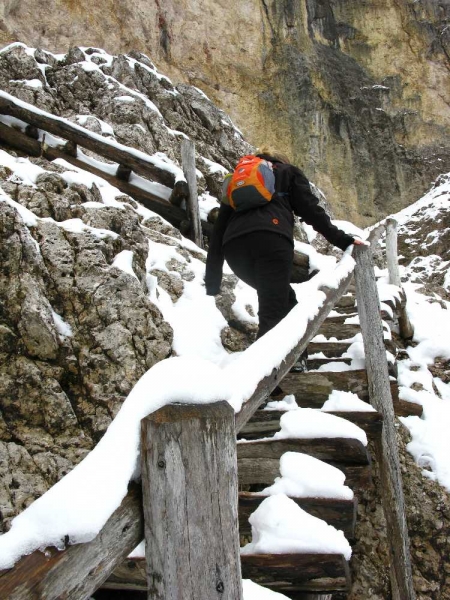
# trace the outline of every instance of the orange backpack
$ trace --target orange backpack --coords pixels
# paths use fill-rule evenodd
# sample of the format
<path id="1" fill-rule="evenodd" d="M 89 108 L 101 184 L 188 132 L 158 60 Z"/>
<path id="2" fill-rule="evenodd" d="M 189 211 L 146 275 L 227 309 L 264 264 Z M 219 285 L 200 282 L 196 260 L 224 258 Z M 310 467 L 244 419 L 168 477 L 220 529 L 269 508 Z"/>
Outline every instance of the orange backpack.
<path id="1" fill-rule="evenodd" d="M 222 202 L 230 206 L 237 211 L 244 211 L 254 208 L 266 205 L 270 202 L 275 192 L 275 177 L 273 172 L 271 163 L 253 155 L 248 155 L 241 158 L 236 167 L 233 173 L 228 174 L 225 178 L 222 189 Z"/>

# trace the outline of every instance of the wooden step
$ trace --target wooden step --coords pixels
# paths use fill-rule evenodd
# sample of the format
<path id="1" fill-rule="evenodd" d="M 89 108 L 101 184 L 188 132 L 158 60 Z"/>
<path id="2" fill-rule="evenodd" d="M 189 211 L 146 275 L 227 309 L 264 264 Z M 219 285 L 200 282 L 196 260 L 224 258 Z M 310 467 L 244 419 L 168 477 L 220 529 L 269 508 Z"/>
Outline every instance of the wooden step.
<path id="1" fill-rule="evenodd" d="M 394 412 L 396 416 L 400 417 L 400 416 L 404 417 L 409 416 L 417 416 L 421 417 L 423 413 L 423 407 L 418 404 L 404 400 L 396 399 L 393 404 L 394 408 Z"/>
<path id="2" fill-rule="evenodd" d="M 361 400 L 368 402 L 369 400 L 367 373 L 364 369 L 335 372 L 317 372 L 295 373 L 288 373 L 280 383 L 280 387 L 285 394 L 294 394 L 297 403 L 300 407 L 321 408 L 333 390 L 346 391 L 356 393 Z M 391 381 L 391 393 L 395 403 L 398 399 L 398 385 L 396 381 Z"/>
<path id="3" fill-rule="evenodd" d="M 357 334 L 361 332 L 360 326 L 357 324 L 345 324 L 341 322 L 333 322 L 333 318 L 325 320 L 319 329 L 317 333 L 319 335 L 324 335 L 326 339 L 333 338 L 340 340 L 346 340 L 351 339 Z"/>
<path id="4" fill-rule="evenodd" d="M 345 484 L 351 487 L 365 488 L 371 485 L 371 479 L 370 456 L 366 448 L 359 440 L 343 438 L 317 438 L 313 439 L 287 439 L 259 441 L 248 443 L 238 442 L 237 448 L 239 485 L 263 484 L 271 485 L 276 477 L 280 477 L 279 461 L 284 452 L 299 452 L 310 455 L 336 467 L 345 473 L 346 479 Z"/>
<path id="5" fill-rule="evenodd" d="M 355 527 L 357 511 L 357 502 L 356 498 L 351 500 L 315 498 L 302 498 L 290 497 L 298 506 L 310 514 L 323 520 L 337 529 L 343 531 L 347 539 L 353 540 L 355 536 Z M 239 492 L 239 534 L 247 536 L 251 534 L 251 527 L 248 521 L 249 517 L 259 506 L 266 497 L 249 492 Z"/>
<path id="6" fill-rule="evenodd" d="M 331 316 L 327 317 L 323 323 L 344 324 L 346 320 L 358 316 L 357 308 L 355 307 L 351 309 L 337 309 Z M 380 310 L 380 315 L 383 320 L 391 320 L 391 313 L 384 309 Z"/>
<path id="7" fill-rule="evenodd" d="M 243 578 L 248 578 L 275 591 L 283 592 L 322 591 L 342 591 L 349 590 L 351 583 L 348 564 L 344 557 L 338 554 L 281 554 L 277 555 L 257 555 L 241 556 Z M 136 591 L 147 591 L 146 568 L 145 557 L 125 560 L 102 585 L 101 589 Z"/>
<path id="8" fill-rule="evenodd" d="M 307 347 L 309 356 L 322 352 L 327 357 L 332 358 L 336 358 L 346 353 L 351 345 L 351 342 L 339 341 L 326 341 L 322 342 L 310 342 Z M 396 356 L 397 352 L 397 347 L 394 341 L 389 339 L 384 339 L 385 346 L 387 350 Z"/>
<path id="9" fill-rule="evenodd" d="M 326 592 L 349 591 L 351 587 L 351 581 L 348 563 L 342 555 L 336 554 L 280 554 L 274 555 L 261 554 L 257 555 L 241 555 L 242 574 L 243 578 L 249 579 L 274 591 L 289 594 L 293 592 Z"/>
<path id="10" fill-rule="evenodd" d="M 263 437 L 269 437 L 280 430 L 280 418 L 286 411 L 266 410 L 258 410 L 241 430 L 239 434 L 239 438 L 250 439 L 257 439 Z M 369 437 L 374 437 L 380 434 L 382 429 L 382 415 L 377 412 L 355 412 L 331 411 L 327 414 L 332 414 L 348 420 L 362 428 Z"/>
<path id="11" fill-rule="evenodd" d="M 348 342 L 311 342 L 308 346 L 308 354 L 311 355 L 322 352 L 326 357 L 332 358 L 336 358 L 341 356 L 348 351 L 351 344 Z"/>

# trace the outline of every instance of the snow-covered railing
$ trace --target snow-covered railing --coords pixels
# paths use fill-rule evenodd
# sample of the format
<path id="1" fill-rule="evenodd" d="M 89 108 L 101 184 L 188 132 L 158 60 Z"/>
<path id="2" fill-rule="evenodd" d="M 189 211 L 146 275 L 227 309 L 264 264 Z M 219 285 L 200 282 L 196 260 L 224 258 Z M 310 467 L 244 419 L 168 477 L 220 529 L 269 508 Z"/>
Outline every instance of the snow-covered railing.
<path id="1" fill-rule="evenodd" d="M 194 149 L 191 140 L 182 140 L 183 170 L 162 154 L 150 155 L 98 134 L 68 120 L 51 114 L 0 90 L 0 115 L 8 115 L 0 120 L 0 137 L 9 145 L 33 156 L 44 156 L 50 160 L 63 157 L 67 162 L 93 173 L 107 180 L 123 192 L 131 196 L 178 227 L 183 227 L 186 234 L 186 224 L 191 223 L 194 241 L 201 247 L 201 226 L 198 211 Z M 105 163 L 89 156 L 80 149 L 87 149 L 116 164 Z M 184 200 L 187 204 L 188 214 L 179 206 Z M 210 232 L 211 226 L 207 223 L 203 223 L 203 227 Z"/>

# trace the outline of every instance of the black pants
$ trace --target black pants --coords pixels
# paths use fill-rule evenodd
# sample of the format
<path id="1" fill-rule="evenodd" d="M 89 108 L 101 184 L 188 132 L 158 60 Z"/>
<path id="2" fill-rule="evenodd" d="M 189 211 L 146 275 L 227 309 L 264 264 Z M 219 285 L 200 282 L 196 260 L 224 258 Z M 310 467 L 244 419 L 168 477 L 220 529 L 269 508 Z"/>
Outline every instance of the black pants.
<path id="1" fill-rule="evenodd" d="M 226 260 L 231 269 L 238 277 L 257 291 L 259 306 L 259 322 L 258 339 L 280 322 L 297 303 L 295 293 L 290 284 L 293 259 L 293 246 L 286 237 L 276 233 L 261 231 L 257 231 L 231 240 L 223 247 Z"/>

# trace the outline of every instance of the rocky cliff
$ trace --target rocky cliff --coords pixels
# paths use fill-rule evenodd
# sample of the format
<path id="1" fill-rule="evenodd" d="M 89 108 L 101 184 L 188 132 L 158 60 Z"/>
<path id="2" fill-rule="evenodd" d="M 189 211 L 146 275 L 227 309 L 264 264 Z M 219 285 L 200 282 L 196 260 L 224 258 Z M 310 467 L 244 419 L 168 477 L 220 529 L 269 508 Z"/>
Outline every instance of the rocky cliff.
<path id="1" fill-rule="evenodd" d="M 8 528 L 11 518 L 26 507 L 78 463 L 99 440 L 139 377 L 157 362 L 172 354 L 172 329 L 149 295 L 166 293 L 174 301 L 182 295 L 185 282 L 193 280 L 196 261 L 205 261 L 205 253 L 183 241 L 179 230 L 106 183 L 63 162 L 19 156 L 12 150 L 3 151 L 0 140 L 0 502 L 1 530 Z M 183 84 L 176 88 L 142 55 L 115 57 L 95 48 L 87 52 L 77 49 L 58 57 L 43 51 L 37 52 L 19 44 L 0 53 L 0 86 L 17 97 L 60 116 L 64 116 L 109 138 L 177 162 L 182 137 L 188 135 L 196 140 L 200 189 L 215 189 L 219 175 L 217 161 L 226 166 L 249 148 L 227 117 L 196 89 Z M 224 328 L 224 343 L 231 347 L 246 335 Z M 221 309 L 229 316 L 234 296 L 229 290 L 221 299 Z M 154 259 L 161 244 L 166 245 L 169 252 L 166 262 Z M 122 269 L 118 255 L 130 266 Z"/>
<path id="2" fill-rule="evenodd" d="M 63 162 L 28 157 L 0 148 L 0 476 L 0 512 L 2 532 L 8 529 L 12 517 L 26 507 L 79 462 L 97 443 L 138 378 L 154 364 L 173 353 L 173 331 L 154 300 L 166 294 L 174 303 L 203 268 L 204 254 L 186 241 L 175 228 L 104 182 Z M 57 56 L 16 44 L 0 54 L 0 86 L 14 95 L 108 137 L 150 153 L 161 152 L 168 160 L 179 161 L 179 140 L 186 134 L 196 140 L 200 189 L 215 192 L 219 183 L 220 164 L 227 167 L 248 147 L 230 119 L 198 90 L 185 84 L 174 86 L 144 55 L 112 56 L 97 48 L 79 49 Z M 415 583 L 420 600 L 450 599 L 446 559 L 448 552 L 448 494 L 434 482 L 425 479 L 406 451 L 407 436 L 400 437 L 413 552 Z M 446 265 L 448 258 L 448 210 L 428 218 L 419 210 L 411 216 L 415 226 L 400 230 L 400 249 L 406 263 L 416 260 L 414 281 L 423 285 L 425 293 L 445 295 Z M 386 549 L 386 527 L 377 495 L 360 504 L 360 545 L 355 550 L 354 599 L 388 600 L 390 594 Z M 226 326 L 222 332 L 222 344 L 231 351 L 243 349 L 251 339 L 252 327 L 241 322 L 240 331 Z M 217 305 L 230 323 L 235 280 L 229 275 Z M 433 282 L 421 260 L 424 249 L 443 258 L 436 260 Z M 443 364 L 439 375 L 448 382 L 448 364 Z M 157 253 L 164 247 L 164 261 Z"/>
<path id="3" fill-rule="evenodd" d="M 366 3 L 347 0 L 246 0 L 242 2 L 151 1 L 100 0 L 93 5 L 88 0 L 39 2 L 7 0 L 0 9 L 0 42 L 19 41 L 61 52 L 74 44 L 102 46 L 113 53 L 135 50 L 147 52 L 161 69 L 175 80 L 199 86 L 220 106 L 227 111 L 253 145 L 269 142 L 285 148 L 327 195 L 337 215 L 365 225 L 416 200 L 438 174 L 450 170 L 450 109 L 449 105 L 450 5 L 446 0 L 374 0 Z"/>

